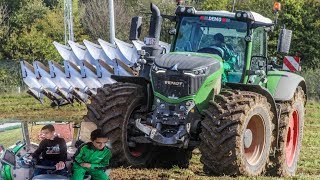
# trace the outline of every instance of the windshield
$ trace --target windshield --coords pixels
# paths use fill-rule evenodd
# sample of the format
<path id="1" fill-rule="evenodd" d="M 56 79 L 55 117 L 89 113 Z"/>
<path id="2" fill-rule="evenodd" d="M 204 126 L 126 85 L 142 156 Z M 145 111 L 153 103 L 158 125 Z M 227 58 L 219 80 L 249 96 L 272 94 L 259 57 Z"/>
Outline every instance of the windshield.
<path id="1" fill-rule="evenodd" d="M 232 82 L 239 82 L 241 78 L 243 66 L 244 66 L 245 58 L 246 43 L 245 38 L 247 31 L 247 25 L 245 22 L 241 22 L 226 18 L 221 17 L 207 16 L 195 16 L 193 17 L 182 17 L 180 25 L 178 29 L 177 37 L 173 51 L 180 52 L 197 52 L 217 54 L 225 61 L 231 63 L 227 68 L 225 67 L 226 74 L 227 78 L 225 81 Z M 238 72 L 236 79 L 232 78 L 228 74 L 232 75 L 232 72 Z"/>

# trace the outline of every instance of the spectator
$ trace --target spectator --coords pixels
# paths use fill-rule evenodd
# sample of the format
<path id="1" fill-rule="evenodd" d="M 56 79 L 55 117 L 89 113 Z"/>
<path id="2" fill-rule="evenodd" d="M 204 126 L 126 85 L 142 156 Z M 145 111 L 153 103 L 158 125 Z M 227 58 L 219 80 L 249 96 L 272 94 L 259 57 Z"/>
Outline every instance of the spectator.
<path id="1" fill-rule="evenodd" d="M 74 180 L 79 180 L 84 179 L 85 174 L 88 173 L 95 180 L 108 180 L 109 178 L 105 172 L 104 171 L 105 167 L 109 165 L 109 161 L 111 157 L 111 152 L 106 146 L 106 145 L 109 140 L 107 136 L 103 132 L 101 129 L 97 129 L 93 131 L 92 131 L 90 136 L 91 142 L 88 143 L 79 148 L 75 155 L 75 160 L 73 166 L 73 175 L 71 179 Z"/>
<path id="2" fill-rule="evenodd" d="M 48 166 L 55 166 L 57 171 L 56 174 L 58 174 L 66 176 L 67 174 L 65 163 L 67 159 L 67 148 L 65 140 L 54 135 L 55 133 L 55 129 L 53 125 L 49 124 L 42 127 L 41 132 L 44 136 L 44 140 L 41 141 L 38 148 L 36 150 L 31 156 L 32 158 L 37 160 L 37 164 L 39 165 Z M 34 176 L 41 174 L 45 174 L 46 173 L 45 169 L 36 168 L 34 172 Z M 39 157 L 41 156 L 42 158 Z"/>

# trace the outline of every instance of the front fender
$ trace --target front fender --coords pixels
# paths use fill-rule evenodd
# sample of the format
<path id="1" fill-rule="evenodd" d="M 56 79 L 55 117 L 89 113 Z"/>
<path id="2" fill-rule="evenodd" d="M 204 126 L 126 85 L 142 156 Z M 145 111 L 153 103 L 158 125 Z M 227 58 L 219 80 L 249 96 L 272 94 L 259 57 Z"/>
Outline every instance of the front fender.
<path id="1" fill-rule="evenodd" d="M 150 110 L 151 110 L 153 103 L 154 94 L 153 93 L 152 86 L 151 82 L 147 79 L 143 77 L 129 76 L 121 76 L 113 75 L 110 77 L 118 82 L 129 83 L 137 84 L 143 87 L 143 92 L 146 96 L 145 101 L 144 103 L 147 105 L 147 109 Z"/>
<path id="2" fill-rule="evenodd" d="M 296 74 L 290 72 L 284 71 L 270 71 L 269 70 L 267 78 L 268 76 L 267 88 L 273 96 L 275 101 L 287 101 L 293 98 L 295 92 L 297 87 L 301 86 L 304 91 L 305 95 L 306 93 L 306 84 L 304 78 Z"/>

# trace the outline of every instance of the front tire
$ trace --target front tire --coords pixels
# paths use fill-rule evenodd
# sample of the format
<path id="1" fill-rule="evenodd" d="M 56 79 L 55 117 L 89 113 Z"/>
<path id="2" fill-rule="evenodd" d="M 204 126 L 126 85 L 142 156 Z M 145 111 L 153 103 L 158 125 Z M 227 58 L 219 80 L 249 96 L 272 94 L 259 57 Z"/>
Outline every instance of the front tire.
<path id="1" fill-rule="evenodd" d="M 270 110 L 270 105 L 265 97 L 257 93 L 245 91 L 236 91 L 231 90 L 227 91 L 224 91 L 215 97 L 215 101 L 211 101 L 209 107 L 205 112 L 205 118 L 202 123 L 202 131 L 200 135 L 201 142 L 199 148 L 202 155 L 200 160 L 204 165 L 204 171 L 209 174 L 222 175 L 240 175 L 255 176 L 263 173 L 268 162 L 272 139 L 272 132 L 273 128 L 272 123 L 273 114 Z"/>
<path id="2" fill-rule="evenodd" d="M 144 95 L 142 87 L 138 85 L 129 83 L 119 83 L 105 85 L 103 88 L 99 88 L 96 95 L 92 96 L 91 104 L 87 105 L 88 112 L 84 119 L 86 121 L 95 123 L 97 127 L 103 129 L 112 142 L 112 157 L 110 160 L 110 166 L 113 167 L 125 166 L 140 167 L 146 167 L 147 162 L 151 154 L 152 149 L 152 145 L 148 144 L 141 144 L 130 141 L 130 138 L 134 136 L 144 136 L 141 132 L 134 127 L 134 120 L 138 118 L 143 118 L 145 113 L 142 109 L 144 104 Z"/>

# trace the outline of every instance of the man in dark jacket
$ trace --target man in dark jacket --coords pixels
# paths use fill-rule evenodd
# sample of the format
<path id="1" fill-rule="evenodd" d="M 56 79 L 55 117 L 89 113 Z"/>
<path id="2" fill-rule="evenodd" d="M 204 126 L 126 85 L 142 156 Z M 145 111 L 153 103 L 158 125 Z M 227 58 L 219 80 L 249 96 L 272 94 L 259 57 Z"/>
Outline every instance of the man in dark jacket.
<path id="1" fill-rule="evenodd" d="M 79 148 L 75 155 L 75 160 L 73 166 L 73 175 L 71 179 L 74 180 L 80 180 L 84 179 L 85 174 L 88 173 L 95 180 L 108 180 L 109 178 L 105 172 L 104 171 L 105 167 L 109 165 L 109 161 L 111 157 L 111 152 L 106 146 L 106 145 L 109 140 L 107 136 L 103 133 L 101 129 L 97 129 L 93 131 L 92 130 L 90 140 L 91 138 L 91 142 L 88 143 Z"/>
<path id="2" fill-rule="evenodd" d="M 67 175 L 65 164 L 65 162 L 67 159 L 67 148 L 65 140 L 62 138 L 55 136 L 55 129 L 53 125 L 49 124 L 42 127 L 41 132 L 44 136 L 45 139 L 40 142 L 39 146 L 35 152 L 31 155 L 33 159 L 36 159 L 38 165 L 49 166 L 55 166 L 57 171 L 56 174 L 65 175 Z M 44 169 L 36 168 L 34 172 L 34 176 L 41 174 L 45 174 L 46 170 Z M 40 160 L 40 156 L 41 154 L 42 158 Z"/>

